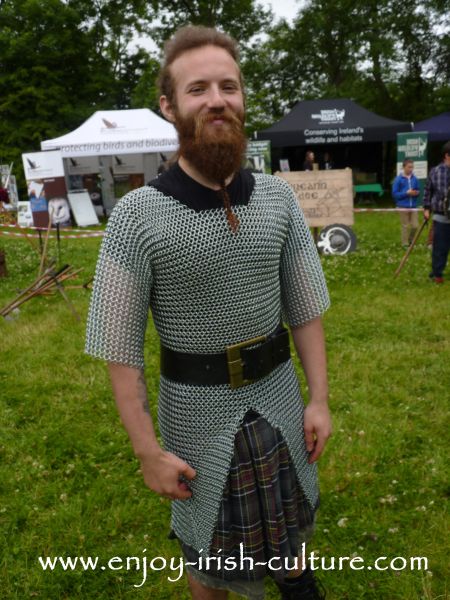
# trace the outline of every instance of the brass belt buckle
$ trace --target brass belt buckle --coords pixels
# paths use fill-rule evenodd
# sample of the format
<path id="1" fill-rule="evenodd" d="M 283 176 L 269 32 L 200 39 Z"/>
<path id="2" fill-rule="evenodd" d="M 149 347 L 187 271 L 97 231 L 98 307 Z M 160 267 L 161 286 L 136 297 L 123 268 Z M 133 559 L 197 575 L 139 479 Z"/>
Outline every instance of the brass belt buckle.
<path id="1" fill-rule="evenodd" d="M 226 347 L 227 362 L 231 388 L 235 389 L 254 382 L 256 380 L 250 379 L 244 379 L 243 369 L 244 365 L 241 355 L 241 349 L 258 343 L 261 343 L 267 340 L 267 336 L 260 336 Z"/>

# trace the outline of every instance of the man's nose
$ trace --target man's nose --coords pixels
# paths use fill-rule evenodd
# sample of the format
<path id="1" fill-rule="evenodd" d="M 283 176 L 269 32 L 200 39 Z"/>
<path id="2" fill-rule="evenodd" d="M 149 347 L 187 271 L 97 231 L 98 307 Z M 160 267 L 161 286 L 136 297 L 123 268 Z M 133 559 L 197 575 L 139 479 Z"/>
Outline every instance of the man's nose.
<path id="1" fill-rule="evenodd" d="M 225 102 L 223 96 L 219 87 L 217 86 L 213 86 L 209 89 L 208 98 L 208 108 L 222 108 L 225 106 Z"/>

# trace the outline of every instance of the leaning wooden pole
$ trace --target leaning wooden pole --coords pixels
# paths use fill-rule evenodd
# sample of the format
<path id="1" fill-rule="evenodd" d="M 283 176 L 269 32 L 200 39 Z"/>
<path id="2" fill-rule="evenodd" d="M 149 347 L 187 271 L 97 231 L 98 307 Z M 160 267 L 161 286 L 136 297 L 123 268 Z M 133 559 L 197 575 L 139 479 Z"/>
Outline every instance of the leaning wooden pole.
<path id="1" fill-rule="evenodd" d="M 39 275 L 41 275 L 44 269 L 44 267 L 47 255 L 47 250 L 49 237 L 52 224 L 52 213 L 49 213 L 49 218 L 44 245 L 42 253 L 40 266 L 39 271 Z"/>
<path id="2" fill-rule="evenodd" d="M 0 249 L 0 277 L 6 277 L 7 275 L 6 256 L 6 252 L 2 249 Z"/>
<path id="3" fill-rule="evenodd" d="M 411 243 L 401 261 L 399 265 L 394 274 L 394 278 L 398 277 L 409 257 L 413 249 L 423 230 L 428 223 L 428 219 L 423 221 L 422 225 L 420 227 L 417 231 Z"/>

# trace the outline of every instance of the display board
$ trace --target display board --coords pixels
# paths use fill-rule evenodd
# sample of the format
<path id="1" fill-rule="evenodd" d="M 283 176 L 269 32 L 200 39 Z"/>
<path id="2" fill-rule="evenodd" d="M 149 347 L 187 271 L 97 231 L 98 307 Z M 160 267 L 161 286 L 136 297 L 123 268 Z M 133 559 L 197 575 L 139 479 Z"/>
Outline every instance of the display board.
<path id="1" fill-rule="evenodd" d="M 82 227 L 85 226 L 100 224 L 94 207 L 92 203 L 91 199 L 87 190 L 71 190 L 68 194 L 69 203 L 75 220 L 77 225 Z"/>
<path id="2" fill-rule="evenodd" d="M 17 210 L 17 222 L 20 227 L 29 227 L 33 226 L 33 218 L 31 210 L 30 201 L 18 201 Z"/>
<path id="3" fill-rule="evenodd" d="M 305 215 L 309 227 L 323 227 L 338 223 L 345 225 L 354 225 L 352 171 L 348 169 L 281 172 L 277 172 L 276 175 L 286 180 L 292 187 L 297 197 L 299 203 Z"/>
<path id="4" fill-rule="evenodd" d="M 67 193 L 64 174 L 64 168 L 61 156 L 58 151 L 52 151 L 50 152 L 39 152 L 22 154 L 23 165 L 25 176 L 27 183 L 28 197 L 33 218 L 34 226 L 43 228 L 47 227 L 49 218 L 48 207 L 48 201 L 52 199 L 67 199 Z"/>
<path id="5" fill-rule="evenodd" d="M 269 140 L 255 141 L 252 140 L 247 143 L 246 154 L 246 167 L 251 169 L 253 172 L 257 172 L 271 174 L 271 144 Z"/>

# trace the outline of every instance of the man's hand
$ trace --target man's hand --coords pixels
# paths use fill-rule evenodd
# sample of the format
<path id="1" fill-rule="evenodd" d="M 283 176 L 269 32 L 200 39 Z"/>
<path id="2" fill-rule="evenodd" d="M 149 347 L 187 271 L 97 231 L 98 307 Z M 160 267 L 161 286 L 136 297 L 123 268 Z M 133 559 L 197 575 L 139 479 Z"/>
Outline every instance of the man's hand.
<path id="1" fill-rule="evenodd" d="M 425 221 L 428 221 L 430 217 L 430 210 L 428 209 L 424 209 L 423 213 Z"/>
<path id="2" fill-rule="evenodd" d="M 304 414 L 304 429 L 306 448 L 310 454 L 309 463 L 315 462 L 321 454 L 327 440 L 331 434 L 331 420 L 327 402 L 328 391 L 324 334 L 321 319 L 317 317 L 304 325 L 291 329 L 294 343 L 306 377 L 309 393 L 309 401 Z"/>
<path id="3" fill-rule="evenodd" d="M 196 475 L 195 470 L 184 461 L 173 454 L 160 448 L 157 453 L 141 459 L 141 468 L 146 485 L 155 492 L 170 499 L 186 500 L 192 496 L 192 492 L 187 484 L 182 479 L 192 480 Z"/>
<path id="4" fill-rule="evenodd" d="M 310 454 L 308 462 L 313 463 L 319 458 L 332 431 L 331 419 L 327 403 L 318 403 L 310 402 L 305 409 L 304 418 L 304 428 L 306 448 Z"/>
<path id="5" fill-rule="evenodd" d="M 196 474 L 194 469 L 184 461 L 173 454 L 162 449 L 156 436 L 148 404 L 146 384 L 143 372 L 136 368 L 114 363 L 108 363 L 109 370 L 117 406 L 122 420 L 131 440 L 136 457 L 140 460 L 143 475 L 146 485 L 157 493 L 172 499 L 186 500 L 193 495 L 186 481 L 192 480 Z"/>

